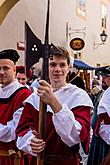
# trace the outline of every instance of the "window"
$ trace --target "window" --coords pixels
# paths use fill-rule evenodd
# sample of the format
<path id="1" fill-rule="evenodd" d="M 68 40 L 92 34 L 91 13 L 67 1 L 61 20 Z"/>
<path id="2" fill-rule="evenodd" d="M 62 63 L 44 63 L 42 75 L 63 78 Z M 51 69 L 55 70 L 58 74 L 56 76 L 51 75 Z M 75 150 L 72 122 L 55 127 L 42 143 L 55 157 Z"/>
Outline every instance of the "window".
<path id="1" fill-rule="evenodd" d="M 105 0 L 102 0 L 101 3 L 101 28 L 102 30 L 106 30 L 107 28 L 107 4 L 103 1 Z"/>
<path id="2" fill-rule="evenodd" d="M 86 0 L 76 0 L 76 15 L 84 19 L 86 18 Z"/>

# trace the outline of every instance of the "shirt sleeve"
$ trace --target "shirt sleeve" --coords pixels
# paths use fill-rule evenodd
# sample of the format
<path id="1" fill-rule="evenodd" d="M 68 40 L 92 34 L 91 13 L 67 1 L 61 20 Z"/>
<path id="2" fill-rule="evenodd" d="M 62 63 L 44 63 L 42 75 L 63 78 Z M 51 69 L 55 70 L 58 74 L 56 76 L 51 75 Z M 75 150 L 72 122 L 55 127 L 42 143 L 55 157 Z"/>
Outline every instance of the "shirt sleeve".
<path id="1" fill-rule="evenodd" d="M 16 139 L 16 136 L 15 131 L 19 121 L 23 108 L 24 107 L 19 108 L 13 115 L 13 119 L 10 121 L 6 123 L 8 124 L 4 125 L 0 123 L 0 141 L 5 142 L 10 142 Z"/>
<path id="2" fill-rule="evenodd" d="M 33 153 L 30 145 L 32 138 L 36 137 L 35 136 L 34 134 L 33 136 L 32 130 L 30 130 L 23 136 L 18 136 L 17 141 L 17 146 L 19 150 L 23 150 L 25 152 L 30 154 L 34 156 L 36 156 L 38 155 Z"/>
<path id="3" fill-rule="evenodd" d="M 99 132 L 98 133 L 105 142 L 109 145 L 110 145 L 110 124 L 108 125 L 106 125 L 102 122 L 100 125 Z"/>
<path id="4" fill-rule="evenodd" d="M 99 124 L 99 128 L 98 133 L 105 142 L 109 145 L 110 145 L 110 103 L 108 98 L 110 97 L 110 86 L 104 93 L 99 103 L 98 110 L 98 115 L 101 119 L 101 123 L 97 123 Z"/>
<path id="5" fill-rule="evenodd" d="M 68 109 L 67 105 L 63 105 L 61 110 L 57 113 L 56 112 L 53 116 L 53 121 L 56 131 L 61 138 L 63 142 L 69 146 L 70 147 L 80 142 L 80 140 L 79 135 L 82 127 L 80 123 L 76 120 L 75 119 L 73 112 Z"/>

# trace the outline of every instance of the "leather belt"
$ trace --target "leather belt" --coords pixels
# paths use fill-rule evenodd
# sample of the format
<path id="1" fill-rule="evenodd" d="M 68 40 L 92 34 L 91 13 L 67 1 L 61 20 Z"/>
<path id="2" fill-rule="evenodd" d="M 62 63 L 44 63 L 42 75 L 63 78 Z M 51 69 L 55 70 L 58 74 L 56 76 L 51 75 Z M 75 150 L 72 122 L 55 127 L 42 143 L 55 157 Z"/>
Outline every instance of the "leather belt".
<path id="1" fill-rule="evenodd" d="M 7 151 L 5 150 L 0 150 L 0 156 L 7 157 L 14 158 L 14 165 L 20 165 L 21 164 L 20 161 L 21 156 L 21 152 L 19 151 L 16 152 L 15 150 L 11 149 Z"/>

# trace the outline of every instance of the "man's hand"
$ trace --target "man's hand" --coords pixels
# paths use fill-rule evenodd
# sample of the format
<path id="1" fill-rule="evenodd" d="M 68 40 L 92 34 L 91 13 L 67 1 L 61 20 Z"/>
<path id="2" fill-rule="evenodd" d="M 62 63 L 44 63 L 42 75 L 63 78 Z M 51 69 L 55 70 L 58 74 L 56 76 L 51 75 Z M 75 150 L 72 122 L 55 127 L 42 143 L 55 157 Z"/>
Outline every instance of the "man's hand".
<path id="1" fill-rule="evenodd" d="M 45 143 L 42 139 L 38 139 L 38 133 L 35 131 L 33 131 L 33 133 L 35 136 L 31 141 L 30 145 L 33 153 L 37 154 L 43 151 L 45 147 Z"/>
<path id="2" fill-rule="evenodd" d="M 49 84 L 44 80 L 40 80 L 39 83 L 38 90 L 37 88 L 38 96 L 40 96 L 45 103 L 49 105 L 51 102 L 51 101 L 54 97 L 53 90 L 50 84 Z"/>
<path id="3" fill-rule="evenodd" d="M 40 80 L 39 82 L 39 86 L 37 92 L 38 92 L 38 96 L 42 98 L 40 99 L 44 100 L 42 101 L 48 105 L 50 105 L 50 106 L 54 112 L 55 113 L 56 113 L 61 110 L 62 106 L 61 105 L 55 96 L 53 92 L 53 90 L 50 84 L 49 84 L 44 80 Z"/>

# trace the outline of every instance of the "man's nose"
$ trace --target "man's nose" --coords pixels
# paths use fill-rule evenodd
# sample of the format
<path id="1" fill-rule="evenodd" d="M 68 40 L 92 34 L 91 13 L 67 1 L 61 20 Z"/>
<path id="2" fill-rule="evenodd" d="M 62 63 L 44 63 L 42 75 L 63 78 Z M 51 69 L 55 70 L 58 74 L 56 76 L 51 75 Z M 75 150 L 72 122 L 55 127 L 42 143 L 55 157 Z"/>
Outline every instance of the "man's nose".
<path id="1" fill-rule="evenodd" d="M 55 70 L 60 70 L 62 68 L 58 65 L 56 65 Z"/>
<path id="2" fill-rule="evenodd" d="M 19 81 L 21 84 L 22 80 L 23 79 L 21 79 L 17 81 Z"/>
<path id="3" fill-rule="evenodd" d="M 0 68 L 0 74 L 4 74 L 4 69 L 2 68 Z"/>

